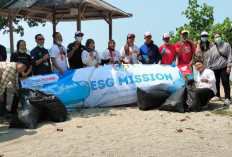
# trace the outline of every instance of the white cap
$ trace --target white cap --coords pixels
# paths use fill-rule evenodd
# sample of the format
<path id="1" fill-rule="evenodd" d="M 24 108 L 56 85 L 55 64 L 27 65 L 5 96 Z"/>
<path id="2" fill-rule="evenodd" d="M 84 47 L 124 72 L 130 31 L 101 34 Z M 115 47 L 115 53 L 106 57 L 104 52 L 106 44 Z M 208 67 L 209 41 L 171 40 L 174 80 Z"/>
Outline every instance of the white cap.
<path id="1" fill-rule="evenodd" d="M 144 37 L 152 36 L 150 32 L 146 32 L 144 35 Z"/>
<path id="2" fill-rule="evenodd" d="M 204 31 L 201 33 L 201 36 L 205 35 L 209 36 L 208 32 Z"/>
<path id="3" fill-rule="evenodd" d="M 82 36 L 85 34 L 80 31 L 77 31 L 75 34 L 76 37 L 78 34 L 82 34 Z"/>
<path id="4" fill-rule="evenodd" d="M 163 39 L 166 38 L 170 38 L 170 35 L 166 33 L 164 34 L 163 35 Z"/>

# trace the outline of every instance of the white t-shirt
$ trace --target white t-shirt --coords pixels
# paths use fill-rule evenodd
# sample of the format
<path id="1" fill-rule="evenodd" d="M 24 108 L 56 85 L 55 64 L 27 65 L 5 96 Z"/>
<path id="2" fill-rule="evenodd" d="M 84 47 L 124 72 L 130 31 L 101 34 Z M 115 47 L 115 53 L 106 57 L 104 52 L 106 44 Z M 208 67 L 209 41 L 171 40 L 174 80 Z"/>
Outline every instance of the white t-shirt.
<path id="1" fill-rule="evenodd" d="M 112 51 L 112 57 L 114 58 L 114 62 L 117 62 L 121 60 L 121 57 L 119 51 L 115 50 L 116 51 Z M 103 60 L 109 60 L 111 57 L 109 50 L 107 50 L 103 52 L 101 58 Z M 110 62 L 106 63 L 109 64 L 113 64 Z"/>
<path id="2" fill-rule="evenodd" d="M 129 52 L 131 52 L 133 53 L 128 55 L 128 57 L 125 53 L 124 47 L 122 47 L 120 53 L 121 57 L 124 57 L 125 60 L 129 61 L 133 64 L 139 64 L 137 57 L 140 52 L 139 53 L 139 48 L 135 45 L 131 46 L 133 47 L 129 47 Z"/>
<path id="3" fill-rule="evenodd" d="M 203 72 L 199 73 L 198 72 L 197 79 L 197 88 L 207 88 L 211 89 L 214 93 L 215 95 L 217 91 L 216 88 L 216 81 L 215 76 L 213 71 L 209 69 L 205 69 Z M 204 83 L 200 81 L 202 79 L 206 79 L 209 81 L 206 83 Z"/>
<path id="4" fill-rule="evenodd" d="M 99 53 L 95 50 L 92 57 L 90 57 L 90 53 L 88 51 L 84 50 L 82 53 L 81 57 L 82 59 L 83 64 L 87 66 L 87 67 L 94 66 L 95 66 L 95 64 L 100 62 L 100 57 Z"/>
<path id="5" fill-rule="evenodd" d="M 59 48 L 58 45 L 54 44 L 49 51 L 50 57 L 54 57 L 57 64 L 60 68 L 64 71 L 68 70 L 67 60 L 66 56 L 66 52 L 67 52 L 64 46 L 61 45 Z M 53 72 L 59 72 L 56 67 L 55 68 L 53 64 L 52 66 Z"/>

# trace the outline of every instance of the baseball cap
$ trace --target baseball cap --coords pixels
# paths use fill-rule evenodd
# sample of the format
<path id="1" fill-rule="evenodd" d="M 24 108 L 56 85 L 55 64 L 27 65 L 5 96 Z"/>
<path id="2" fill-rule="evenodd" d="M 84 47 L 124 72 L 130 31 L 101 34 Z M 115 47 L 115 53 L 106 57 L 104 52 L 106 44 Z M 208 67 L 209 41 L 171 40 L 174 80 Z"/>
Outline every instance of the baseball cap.
<path id="1" fill-rule="evenodd" d="M 144 37 L 152 36 L 150 32 L 146 32 L 144 35 Z"/>
<path id="2" fill-rule="evenodd" d="M 80 31 L 77 31 L 75 34 L 76 37 L 79 33 L 80 34 L 83 36 L 85 34 Z"/>
<path id="3" fill-rule="evenodd" d="M 168 38 L 170 38 L 170 35 L 166 33 L 164 34 L 163 35 L 163 39 Z"/>
<path id="4" fill-rule="evenodd" d="M 135 38 L 135 35 L 133 33 L 129 33 L 127 36 L 127 39 L 133 37 L 131 38 Z"/>
<path id="5" fill-rule="evenodd" d="M 183 30 L 182 32 L 181 30 L 181 34 L 183 34 L 187 33 L 188 35 L 188 31 L 187 30 Z"/>
<path id="6" fill-rule="evenodd" d="M 201 33 L 201 36 L 205 35 L 209 36 L 208 32 L 204 31 Z"/>

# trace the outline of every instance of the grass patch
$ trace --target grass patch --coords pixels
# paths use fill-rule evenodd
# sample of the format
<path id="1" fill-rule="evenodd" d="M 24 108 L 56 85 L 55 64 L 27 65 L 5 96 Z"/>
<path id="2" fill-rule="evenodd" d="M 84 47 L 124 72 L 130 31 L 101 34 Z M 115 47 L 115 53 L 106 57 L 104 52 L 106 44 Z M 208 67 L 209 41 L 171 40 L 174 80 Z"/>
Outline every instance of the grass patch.
<path id="1" fill-rule="evenodd" d="M 211 113 L 213 113 L 217 115 L 225 116 L 229 116 L 232 117 L 232 111 L 228 111 L 221 109 L 217 110 L 216 110 Z"/>

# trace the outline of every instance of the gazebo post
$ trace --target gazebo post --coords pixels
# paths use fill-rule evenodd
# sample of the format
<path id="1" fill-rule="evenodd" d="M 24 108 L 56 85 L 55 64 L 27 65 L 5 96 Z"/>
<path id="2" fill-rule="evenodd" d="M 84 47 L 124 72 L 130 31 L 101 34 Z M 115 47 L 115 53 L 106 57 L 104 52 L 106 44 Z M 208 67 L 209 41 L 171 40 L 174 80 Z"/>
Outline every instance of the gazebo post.
<path id="1" fill-rule="evenodd" d="M 52 24 L 53 26 L 53 33 L 57 32 L 56 31 L 56 24 L 53 20 Z"/>
<path id="2" fill-rule="evenodd" d="M 109 26 L 109 40 L 113 39 L 112 38 L 112 12 L 110 12 L 109 15 L 109 24 L 108 22 Z"/>
<path id="3" fill-rule="evenodd" d="M 14 53 L 14 45 L 13 30 L 13 19 L 12 12 L 13 11 L 9 10 L 9 15 L 8 16 L 9 20 L 9 24 L 10 36 L 10 49 L 11 53 Z"/>
<path id="4" fill-rule="evenodd" d="M 54 11 L 52 18 L 53 32 L 54 34 L 56 31 L 56 24 L 57 26 L 56 20 L 55 13 Z"/>
<path id="5" fill-rule="evenodd" d="M 78 5 L 78 10 L 77 23 L 77 31 L 81 31 L 81 18 L 82 14 L 81 16 L 82 13 L 81 8 L 81 4 Z"/>

